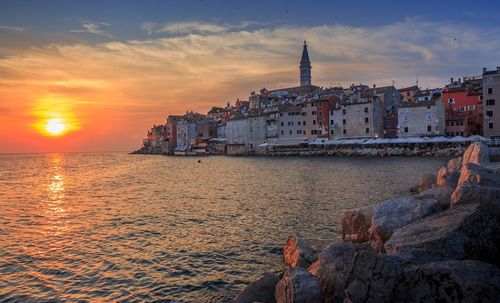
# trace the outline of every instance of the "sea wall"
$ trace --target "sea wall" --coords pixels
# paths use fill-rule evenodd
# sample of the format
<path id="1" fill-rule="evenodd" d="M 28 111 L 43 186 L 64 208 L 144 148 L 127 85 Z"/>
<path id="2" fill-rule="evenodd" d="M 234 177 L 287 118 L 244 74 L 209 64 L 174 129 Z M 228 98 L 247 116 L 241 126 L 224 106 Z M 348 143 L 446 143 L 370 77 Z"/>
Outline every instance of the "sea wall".
<path id="1" fill-rule="evenodd" d="M 489 148 L 481 143 L 472 143 L 460 157 L 450 160 L 447 165 L 439 169 L 436 176 L 426 175 L 422 177 L 416 195 L 392 199 L 370 206 L 345 211 L 342 218 L 342 242 L 332 243 L 320 252 L 302 238 L 290 236 L 284 246 L 284 271 L 279 274 L 268 273 L 247 288 L 235 299 L 234 303 L 259 302 L 265 303 L 280 302 L 450 302 L 499 302 L 500 284 L 500 163 L 490 162 Z"/>

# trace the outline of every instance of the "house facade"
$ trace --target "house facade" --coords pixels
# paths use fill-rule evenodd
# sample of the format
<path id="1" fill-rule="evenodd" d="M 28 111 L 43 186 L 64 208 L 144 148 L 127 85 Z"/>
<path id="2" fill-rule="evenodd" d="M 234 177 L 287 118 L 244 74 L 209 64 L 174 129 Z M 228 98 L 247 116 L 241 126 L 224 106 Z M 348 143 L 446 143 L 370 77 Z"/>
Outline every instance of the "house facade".
<path id="1" fill-rule="evenodd" d="M 500 66 L 494 70 L 488 71 L 485 69 L 483 69 L 483 78 L 482 80 L 483 90 L 482 94 L 483 98 L 483 107 L 484 125 L 483 129 L 485 138 L 500 139 Z"/>
<path id="2" fill-rule="evenodd" d="M 435 100 L 416 102 L 406 102 L 399 107 L 398 111 L 398 137 L 436 136 L 445 134 L 445 113 L 442 100 Z"/>

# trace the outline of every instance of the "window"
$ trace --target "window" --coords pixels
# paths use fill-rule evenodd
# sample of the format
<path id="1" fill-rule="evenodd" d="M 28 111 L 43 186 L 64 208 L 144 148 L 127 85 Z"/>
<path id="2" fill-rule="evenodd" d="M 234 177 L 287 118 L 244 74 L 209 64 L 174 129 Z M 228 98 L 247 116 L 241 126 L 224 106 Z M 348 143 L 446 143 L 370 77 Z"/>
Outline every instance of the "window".
<path id="1" fill-rule="evenodd" d="M 487 111 L 486 114 L 487 116 L 492 117 L 493 117 L 493 111 Z"/>
<path id="2" fill-rule="evenodd" d="M 334 125 L 334 120 L 330 120 L 330 125 Z"/>
<path id="3" fill-rule="evenodd" d="M 343 123 L 345 126 L 346 122 L 346 119 L 343 119 Z"/>
<path id="4" fill-rule="evenodd" d="M 281 135 L 284 135 L 284 131 L 282 129 L 281 131 Z"/>
<path id="5" fill-rule="evenodd" d="M 430 125 L 427 126 L 427 131 L 430 132 L 432 131 L 432 126 Z"/>
<path id="6" fill-rule="evenodd" d="M 492 88 L 488 88 L 488 94 L 493 94 L 493 89 Z"/>
<path id="7" fill-rule="evenodd" d="M 320 110 L 319 115 L 321 118 L 322 116 L 322 112 Z"/>
<path id="8" fill-rule="evenodd" d="M 366 128 L 365 131 L 368 135 L 369 132 L 369 128 Z"/>
<path id="9" fill-rule="evenodd" d="M 368 123 L 369 122 L 369 118 L 367 117 L 365 117 L 365 123 Z"/>
<path id="10" fill-rule="evenodd" d="M 293 114 L 290 112 L 288 112 L 288 116 L 291 116 Z"/>
<path id="11" fill-rule="evenodd" d="M 460 126 L 464 124 L 463 120 L 459 121 L 458 122 L 457 120 L 456 125 L 458 125 Z"/>
<path id="12" fill-rule="evenodd" d="M 301 124 L 301 122 L 299 120 L 298 123 L 299 127 Z"/>
<path id="13" fill-rule="evenodd" d="M 365 107 L 364 110 L 365 113 L 368 113 L 368 107 Z"/>
<path id="14" fill-rule="evenodd" d="M 408 127 L 404 127 L 404 132 L 407 133 L 408 133 Z"/>
<path id="15" fill-rule="evenodd" d="M 297 134 L 302 134 L 302 131 L 301 130 L 297 130 Z"/>
<path id="16" fill-rule="evenodd" d="M 448 121 L 447 124 L 447 126 L 453 126 L 454 125 L 453 121 Z"/>
<path id="17" fill-rule="evenodd" d="M 449 98 L 448 100 L 448 104 L 455 104 L 455 102 L 454 98 Z"/>
<path id="18" fill-rule="evenodd" d="M 283 113 L 280 113 L 280 116 L 283 116 Z"/>
<path id="19" fill-rule="evenodd" d="M 315 135 L 319 132 L 317 130 L 311 130 L 311 135 Z"/>
<path id="20" fill-rule="evenodd" d="M 331 129 L 330 132 L 331 135 L 334 135 L 334 129 Z"/>
<path id="21" fill-rule="evenodd" d="M 346 110 L 344 108 L 342 111 L 343 116 L 344 115 L 346 114 Z"/>
<path id="22" fill-rule="evenodd" d="M 330 110 L 330 115 L 333 115 L 333 110 Z"/>
<path id="23" fill-rule="evenodd" d="M 491 106 L 495 105 L 495 100 L 493 99 L 488 99 L 487 101 L 486 99 L 486 104 L 487 106 Z"/>
<path id="24" fill-rule="evenodd" d="M 410 96 L 410 91 L 407 91 L 406 94 L 406 96 Z"/>
<path id="25" fill-rule="evenodd" d="M 311 113 L 312 115 L 316 115 L 318 113 L 316 111 L 312 111 Z"/>
<path id="26" fill-rule="evenodd" d="M 313 125 L 316 125 L 316 120 L 313 120 Z"/>
<path id="27" fill-rule="evenodd" d="M 457 132 L 457 136 L 462 136 L 465 134 L 462 132 Z"/>
<path id="28" fill-rule="evenodd" d="M 430 106 L 427 106 L 427 109 L 430 109 Z"/>
<path id="29" fill-rule="evenodd" d="M 292 135 L 292 130 L 291 131 L 290 129 L 289 134 Z"/>
<path id="30" fill-rule="evenodd" d="M 306 121 L 303 121 L 303 126 L 306 126 Z"/>
<path id="31" fill-rule="evenodd" d="M 346 135 L 346 129 L 343 129 L 343 134 Z"/>
<path id="32" fill-rule="evenodd" d="M 284 126 L 284 122 L 281 122 L 281 126 Z"/>
<path id="33" fill-rule="evenodd" d="M 452 132 L 447 132 L 446 135 L 449 136 L 454 136 L 454 133 Z"/>
<path id="34" fill-rule="evenodd" d="M 319 120 L 319 125 L 322 126 L 323 126 L 322 121 L 323 120 Z"/>
<path id="35" fill-rule="evenodd" d="M 302 112 L 302 116 L 306 116 L 307 113 L 306 112 Z"/>
<path id="36" fill-rule="evenodd" d="M 489 129 L 493 129 L 493 124 L 491 121 L 489 124 Z"/>
<path id="37" fill-rule="evenodd" d="M 471 111 L 475 109 L 475 105 L 469 105 L 468 107 L 468 111 L 469 110 Z"/>

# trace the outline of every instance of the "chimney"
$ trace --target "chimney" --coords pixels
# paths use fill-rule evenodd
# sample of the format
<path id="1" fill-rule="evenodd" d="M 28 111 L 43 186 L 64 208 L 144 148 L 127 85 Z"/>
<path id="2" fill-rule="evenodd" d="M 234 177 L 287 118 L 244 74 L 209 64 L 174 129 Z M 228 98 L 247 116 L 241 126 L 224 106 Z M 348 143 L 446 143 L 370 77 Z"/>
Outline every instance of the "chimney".
<path id="1" fill-rule="evenodd" d="M 486 73 L 487 69 L 486 67 L 483 67 L 483 74 Z"/>
<path id="2" fill-rule="evenodd" d="M 450 83 L 453 83 L 454 78 L 452 76 L 450 79 Z"/>
<path id="3" fill-rule="evenodd" d="M 500 70 L 500 66 L 497 66 L 497 72 L 499 72 Z"/>
<path id="4" fill-rule="evenodd" d="M 376 84 L 373 84 L 373 88 L 375 89 L 376 88 Z"/>

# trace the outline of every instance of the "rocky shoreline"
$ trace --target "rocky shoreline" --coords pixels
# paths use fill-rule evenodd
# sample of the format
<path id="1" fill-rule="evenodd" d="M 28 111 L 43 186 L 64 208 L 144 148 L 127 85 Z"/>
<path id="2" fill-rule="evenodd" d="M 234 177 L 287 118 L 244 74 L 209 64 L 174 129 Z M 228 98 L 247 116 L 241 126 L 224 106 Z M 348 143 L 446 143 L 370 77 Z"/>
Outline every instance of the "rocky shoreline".
<path id="1" fill-rule="evenodd" d="M 342 242 L 330 244 L 322 251 L 318 251 L 305 240 L 291 235 L 284 246 L 283 258 L 287 268 L 279 275 L 268 273 L 245 289 L 233 302 L 237 303 L 258 302 L 264 303 L 281 302 L 477 302 L 500 302 L 500 186 L 499 163 L 490 162 L 489 148 L 482 143 L 472 143 L 461 157 L 450 160 L 446 167 L 440 168 L 436 176 L 426 175 L 422 177 L 415 195 L 388 200 L 375 205 L 344 211 L 342 218 Z"/>

